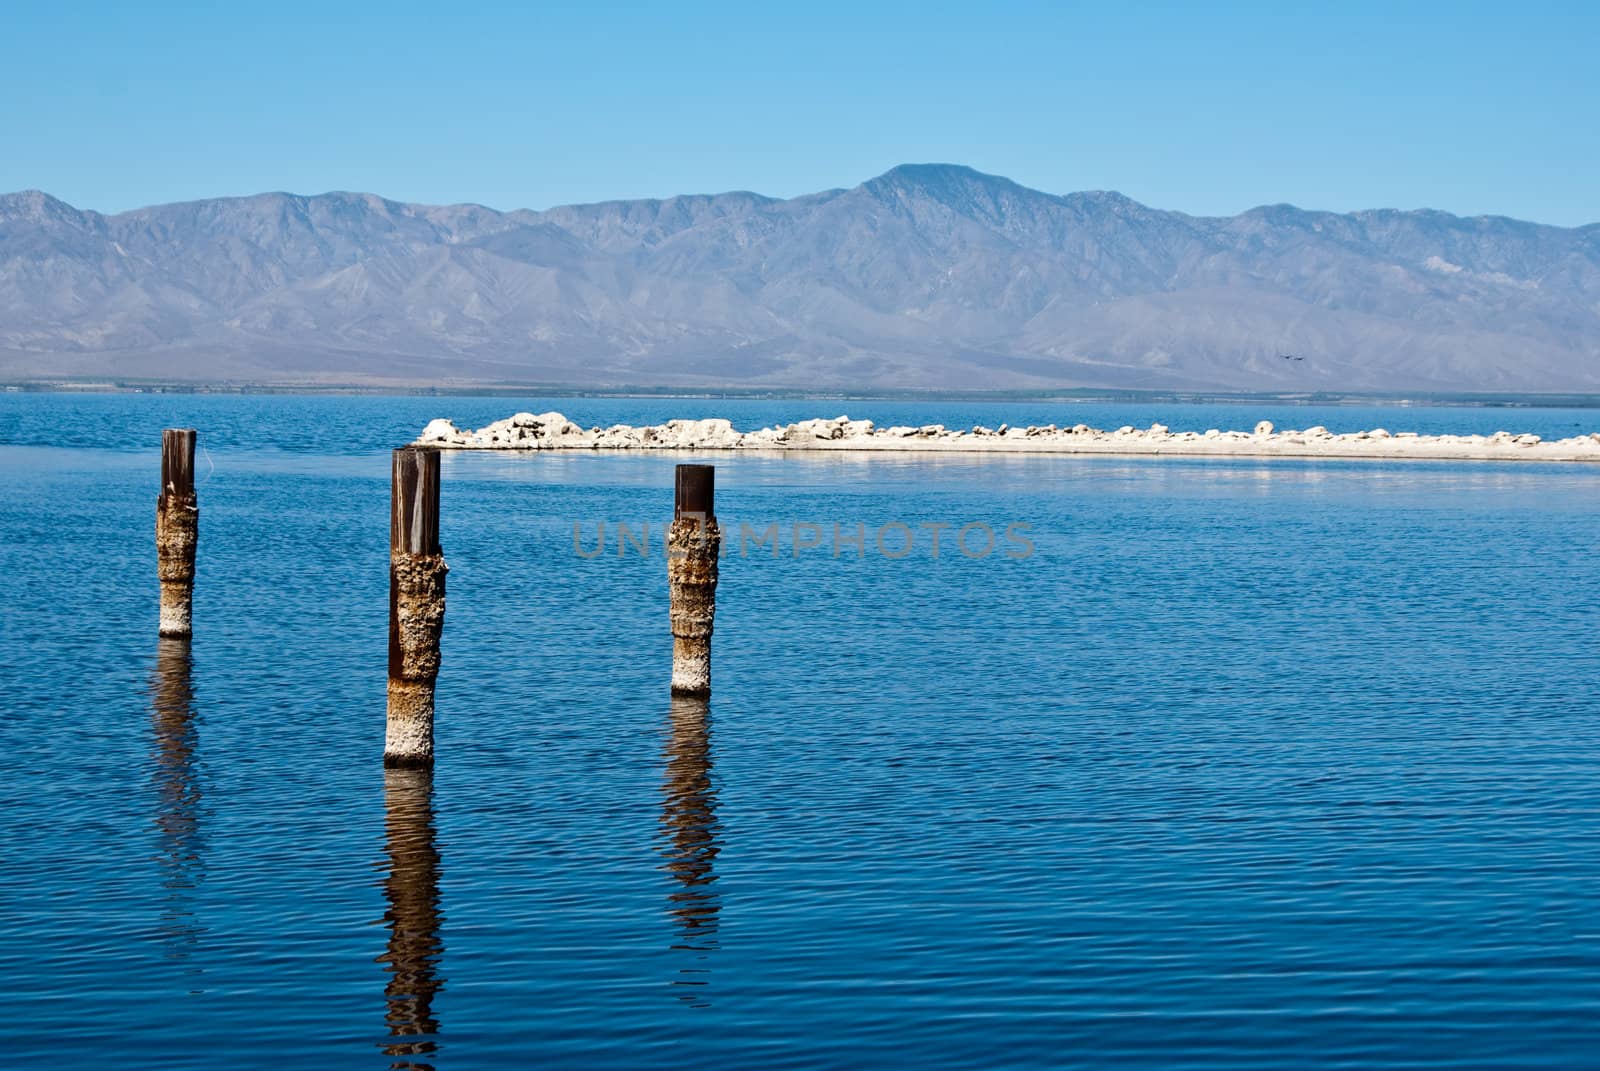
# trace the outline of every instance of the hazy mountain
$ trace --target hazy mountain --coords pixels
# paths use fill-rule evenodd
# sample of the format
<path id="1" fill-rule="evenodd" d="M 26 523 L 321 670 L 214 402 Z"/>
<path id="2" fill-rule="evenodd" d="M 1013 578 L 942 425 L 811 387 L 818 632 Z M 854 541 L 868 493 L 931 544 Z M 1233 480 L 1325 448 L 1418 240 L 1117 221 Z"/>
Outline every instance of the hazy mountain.
<path id="1" fill-rule="evenodd" d="M 782 201 L 738 192 L 500 213 L 480 206 L 411 206 L 364 194 L 264 195 L 162 206 L 109 216 L 77 209 L 37 191 L 0 196 L 0 377 L 94 377 L 263 382 L 506 382 L 570 384 L 986 388 L 1078 385 L 1263 390 L 1600 390 L 1600 224 L 1569 230 L 1495 217 L 1461 218 L 1433 211 L 1332 214 L 1271 205 L 1231 218 L 1203 218 L 1149 208 L 1112 192 L 1047 195 L 961 166 L 905 165 L 856 187 Z"/>

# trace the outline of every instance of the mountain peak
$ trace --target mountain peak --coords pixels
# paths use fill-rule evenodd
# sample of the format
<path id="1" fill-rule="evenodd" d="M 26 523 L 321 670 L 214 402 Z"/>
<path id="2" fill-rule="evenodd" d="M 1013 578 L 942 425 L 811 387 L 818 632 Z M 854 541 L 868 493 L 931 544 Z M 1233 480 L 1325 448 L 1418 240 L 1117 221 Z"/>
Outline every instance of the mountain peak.
<path id="1" fill-rule="evenodd" d="M 901 211 L 931 202 L 944 209 L 1002 230 L 1007 228 L 1007 220 L 1023 205 L 1025 215 L 1039 205 L 1055 200 L 1050 195 L 1028 189 L 1005 177 L 986 174 L 965 165 L 935 164 L 903 164 L 863 184 L 858 188 L 872 198 Z"/>
<path id="2" fill-rule="evenodd" d="M 76 218 L 80 215 L 79 211 L 65 202 L 37 189 L 29 189 L 7 194 L 0 194 L 0 217 L 38 221 L 49 219 Z"/>
<path id="3" fill-rule="evenodd" d="M 944 163 L 906 164 L 896 166 L 864 184 L 868 188 L 914 189 L 934 193 L 947 190 L 967 188 L 976 185 L 1002 184 L 1013 185 L 1008 179 L 983 173 L 968 166 Z"/>
<path id="4" fill-rule="evenodd" d="M 927 182 L 932 181 L 947 180 L 952 177 L 973 178 L 993 178 L 967 165 L 933 162 L 928 163 L 903 163 L 891 168 L 878 178 L 882 180 Z"/>

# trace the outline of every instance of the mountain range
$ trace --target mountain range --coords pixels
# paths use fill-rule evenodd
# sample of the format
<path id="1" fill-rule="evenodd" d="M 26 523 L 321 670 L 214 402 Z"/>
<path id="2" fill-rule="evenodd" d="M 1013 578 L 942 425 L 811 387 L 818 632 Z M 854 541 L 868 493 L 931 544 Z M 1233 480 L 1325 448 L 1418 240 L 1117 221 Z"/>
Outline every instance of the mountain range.
<path id="1" fill-rule="evenodd" d="M 1426 210 L 1326 213 L 1277 204 L 1221 219 L 1153 209 L 1111 191 L 1051 195 L 964 166 L 903 165 L 857 186 L 781 200 L 743 192 L 500 212 L 477 205 L 425 206 L 354 193 L 270 194 L 179 203 L 108 215 L 78 209 L 36 190 L 0 196 L 0 379 L 92 379 L 267 384 L 667 386 L 761 388 L 1035 389 L 1077 387 L 1267 391 L 1600 391 L 1600 224 L 1571 228 Z"/>

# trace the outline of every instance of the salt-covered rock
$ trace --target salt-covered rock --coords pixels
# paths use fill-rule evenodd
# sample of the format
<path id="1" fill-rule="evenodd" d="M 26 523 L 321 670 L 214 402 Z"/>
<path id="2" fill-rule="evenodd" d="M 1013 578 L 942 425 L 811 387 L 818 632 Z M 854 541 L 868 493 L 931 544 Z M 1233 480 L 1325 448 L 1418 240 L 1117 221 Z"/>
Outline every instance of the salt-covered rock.
<path id="1" fill-rule="evenodd" d="M 559 412 L 552 411 L 541 414 L 533 415 L 520 413 L 506 423 L 532 427 L 540 437 L 549 437 L 578 434 L 582 434 L 583 429 Z"/>
<path id="2" fill-rule="evenodd" d="M 729 420 L 720 418 L 709 418 L 701 420 L 672 420 L 664 427 L 663 444 L 684 448 L 694 448 L 698 447 L 715 449 L 728 448 L 737 444 L 741 437 Z"/>
<path id="3" fill-rule="evenodd" d="M 417 441 L 421 443 L 449 442 L 460 438 L 461 434 L 450 419 L 436 418 L 428 423 L 423 430 Z"/>
<path id="4" fill-rule="evenodd" d="M 835 428 L 831 421 L 820 419 L 811 419 L 788 424 L 783 430 L 783 441 L 800 443 L 833 438 Z"/>
<path id="5" fill-rule="evenodd" d="M 740 445 L 748 447 L 760 447 L 774 445 L 780 433 L 777 428 L 764 428 L 748 433 L 741 437 Z"/>
<path id="6" fill-rule="evenodd" d="M 1142 431 L 1127 424 L 1111 433 L 1080 424 L 1058 428 L 1055 424 L 1022 427 L 1001 424 L 998 432 L 978 423 L 968 431 L 948 429 L 944 425 L 896 426 L 880 431 L 868 420 L 854 421 L 845 416 L 808 420 L 741 434 L 727 419 L 672 420 L 660 425 L 584 429 L 557 412 L 538 414 L 520 412 L 477 429 L 459 429 L 446 417 L 428 421 L 416 442 L 448 449 L 515 450 L 574 449 L 632 449 L 669 450 L 760 448 L 805 449 L 827 441 L 856 440 L 840 444 L 856 450 L 884 446 L 897 437 L 918 437 L 938 442 L 939 448 L 1006 449 L 987 442 L 991 438 L 1043 440 L 1034 449 L 1068 452 L 1217 452 L 1202 445 L 1209 440 L 1229 442 L 1228 453 L 1280 453 L 1284 444 L 1315 443 L 1312 452 L 1336 456 L 1513 457 L 1515 448 L 1541 447 L 1521 455 L 1526 458 L 1592 461 L 1600 457 L 1600 432 L 1580 433 L 1547 442 L 1537 435 L 1497 432 L 1493 435 L 1391 433 L 1383 428 L 1337 434 L 1318 424 L 1302 432 L 1291 429 L 1273 432 L 1271 422 L 1261 421 L 1253 431 L 1174 432 L 1159 422 Z M 1053 438 L 1058 435 L 1083 436 L 1077 441 Z"/>

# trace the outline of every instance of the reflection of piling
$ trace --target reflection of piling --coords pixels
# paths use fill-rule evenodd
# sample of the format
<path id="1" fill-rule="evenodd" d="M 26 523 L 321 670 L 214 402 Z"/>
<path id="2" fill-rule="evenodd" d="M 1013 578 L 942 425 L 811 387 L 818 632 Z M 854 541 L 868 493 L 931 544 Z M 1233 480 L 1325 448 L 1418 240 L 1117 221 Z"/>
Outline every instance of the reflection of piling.
<path id="1" fill-rule="evenodd" d="M 440 638 L 444 622 L 446 566 L 439 543 L 440 458 L 437 450 L 407 447 L 393 451 L 392 486 L 388 688 L 385 764 L 392 767 L 427 767 L 433 763 L 434 686 L 440 664 Z"/>
<path id="2" fill-rule="evenodd" d="M 383 886 L 387 905 L 385 923 L 391 933 L 382 962 L 390 976 L 385 988 L 387 1029 L 391 1039 L 381 1047 L 388 1056 L 424 1056 L 436 1052 L 439 1025 L 432 1011 L 432 1000 L 443 984 L 436 967 L 443 950 L 440 935 L 440 858 L 435 841 L 431 771 L 423 769 L 389 769 L 385 771 L 386 850 L 390 869 Z M 431 1065 L 418 1061 L 394 1062 L 390 1067 L 423 1069 Z"/>
<path id="3" fill-rule="evenodd" d="M 156 538 L 160 587 L 159 635 L 171 637 L 191 636 L 191 611 L 198 528 L 198 508 L 194 482 L 194 465 L 196 434 L 195 429 L 165 429 L 162 436 L 161 485 L 156 518 Z"/>
<path id="4" fill-rule="evenodd" d="M 710 659 L 721 534 L 714 515 L 714 467 L 709 465 L 679 464 L 676 469 L 674 518 L 667 535 L 670 618 L 674 644 L 671 690 L 674 695 L 706 696 L 710 694 Z"/>
<path id="5" fill-rule="evenodd" d="M 719 903 L 712 885 L 715 880 L 714 861 L 720 849 L 716 793 L 711 775 L 710 718 L 707 703 L 702 699 L 682 696 L 672 698 L 670 735 L 666 748 L 661 825 L 666 869 L 676 883 L 669 897 L 669 908 L 679 927 L 674 948 L 702 955 L 715 949 Z M 691 966 L 680 969 L 676 985 L 705 986 L 706 967 Z"/>
<path id="6" fill-rule="evenodd" d="M 157 860 L 167 898 L 161 921 L 161 930 L 170 940 L 169 957 L 186 958 L 199 933 L 189 895 L 198 883 L 202 871 L 199 818 L 202 795 L 196 763 L 198 732 L 194 715 L 190 646 L 189 639 L 160 638 L 151 686 L 153 782 L 157 798 L 156 826 L 158 847 Z"/>

